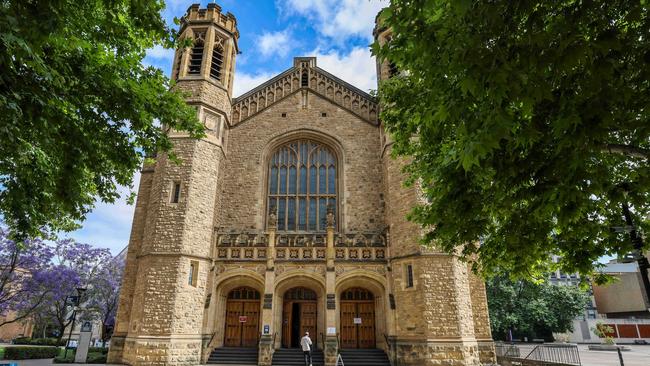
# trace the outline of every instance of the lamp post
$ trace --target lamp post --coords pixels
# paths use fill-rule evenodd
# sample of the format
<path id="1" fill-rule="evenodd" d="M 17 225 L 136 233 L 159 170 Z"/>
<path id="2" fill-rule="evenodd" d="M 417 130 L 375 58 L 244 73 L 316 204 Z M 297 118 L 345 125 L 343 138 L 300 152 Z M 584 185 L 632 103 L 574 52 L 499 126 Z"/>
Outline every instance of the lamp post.
<path id="1" fill-rule="evenodd" d="M 76 289 L 78 296 L 70 296 L 66 297 L 66 302 L 69 298 L 73 306 L 72 321 L 67 342 L 65 348 L 64 359 L 67 358 L 67 354 L 69 347 L 72 332 L 74 328 L 75 324 L 77 310 L 81 302 L 82 297 L 87 288 L 78 287 Z"/>

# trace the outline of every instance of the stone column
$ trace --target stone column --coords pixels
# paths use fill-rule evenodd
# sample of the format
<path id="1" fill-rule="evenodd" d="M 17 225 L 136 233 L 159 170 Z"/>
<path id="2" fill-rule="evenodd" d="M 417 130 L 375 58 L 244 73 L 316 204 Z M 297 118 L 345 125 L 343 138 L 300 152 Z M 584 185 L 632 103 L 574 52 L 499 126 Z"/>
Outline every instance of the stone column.
<path id="1" fill-rule="evenodd" d="M 334 241 L 335 219 L 333 208 L 328 205 L 327 214 L 327 261 L 326 284 L 326 318 L 325 347 L 324 352 L 325 366 L 335 366 L 338 353 L 338 347 L 336 321 L 336 283 L 334 261 L 335 256 Z"/>
<path id="2" fill-rule="evenodd" d="M 263 366 L 271 366 L 274 350 L 274 339 L 273 335 L 275 331 L 273 327 L 273 299 L 275 279 L 274 265 L 275 251 L 275 240 L 277 228 L 277 217 L 275 207 L 271 207 L 267 222 L 268 226 L 267 230 L 268 238 L 267 268 L 265 274 L 265 285 L 263 298 L 262 323 L 263 327 L 259 345 L 258 361 L 258 365 Z"/>

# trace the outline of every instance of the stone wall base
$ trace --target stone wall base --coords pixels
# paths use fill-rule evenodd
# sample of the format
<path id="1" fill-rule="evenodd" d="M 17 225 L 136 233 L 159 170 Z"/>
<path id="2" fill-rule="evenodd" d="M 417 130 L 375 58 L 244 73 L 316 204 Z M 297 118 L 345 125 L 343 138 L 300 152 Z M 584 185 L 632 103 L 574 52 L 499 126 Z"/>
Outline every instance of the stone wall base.
<path id="1" fill-rule="evenodd" d="M 111 340 L 111 350 L 110 348 L 107 363 L 113 363 L 130 365 L 135 366 L 174 366 L 197 365 L 201 364 L 202 348 L 202 338 L 188 339 L 169 337 L 113 337 Z"/>
<path id="2" fill-rule="evenodd" d="M 486 365 L 491 365 L 496 363 L 496 354 L 494 342 L 490 340 L 491 341 L 478 341 L 479 359 L 481 364 Z"/>
<path id="3" fill-rule="evenodd" d="M 475 341 L 460 341 L 456 342 L 440 341 L 423 341 L 401 340 L 397 339 L 394 346 L 395 352 L 393 360 L 393 366 L 432 366 L 436 365 L 463 366 L 478 366 L 482 364 L 495 364 L 494 358 L 490 358 L 490 354 L 489 345 L 484 342 L 480 345 Z M 485 352 L 484 358 L 481 358 L 481 352 Z M 491 351 L 493 356 L 494 348 L 492 344 Z"/>

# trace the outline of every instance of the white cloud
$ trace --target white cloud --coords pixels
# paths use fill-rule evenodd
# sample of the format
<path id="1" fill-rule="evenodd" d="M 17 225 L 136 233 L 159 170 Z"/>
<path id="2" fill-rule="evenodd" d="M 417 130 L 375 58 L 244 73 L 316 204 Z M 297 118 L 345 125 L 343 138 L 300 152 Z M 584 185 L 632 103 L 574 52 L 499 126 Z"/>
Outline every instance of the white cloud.
<path id="1" fill-rule="evenodd" d="M 344 54 L 334 51 L 323 52 L 317 48 L 308 55 L 317 57 L 317 66 L 325 70 L 364 91 L 368 91 L 377 88 L 376 75 L 376 62 L 369 49 L 365 47 L 356 47 L 351 49 L 349 53 Z"/>
<path id="2" fill-rule="evenodd" d="M 175 54 L 175 50 L 173 49 L 167 49 L 159 45 L 157 45 L 152 48 L 146 51 L 146 55 L 147 57 L 159 60 L 165 60 L 171 62 L 173 59 Z"/>
<path id="3" fill-rule="evenodd" d="M 364 47 L 354 47 L 347 53 L 339 52 L 334 50 L 324 51 L 318 48 L 306 54 L 306 56 L 310 56 L 317 57 L 317 66 L 364 91 L 368 91 L 377 88 L 376 81 L 376 66 L 375 59 L 368 48 Z M 250 74 L 243 72 L 235 72 L 233 96 L 239 96 L 247 92 L 272 78 L 281 72 L 272 72 L 262 71 L 254 74 Z"/>
<path id="4" fill-rule="evenodd" d="M 281 11 L 286 14 L 296 14 L 301 15 L 315 22 L 315 27 L 321 34 L 330 38 L 340 43 L 351 37 L 359 37 L 372 40 L 372 31 L 374 27 L 374 21 L 376 16 L 381 9 L 389 5 L 388 0 L 277 0 L 277 4 Z"/>
<path id="5" fill-rule="evenodd" d="M 286 56 L 291 49 L 295 46 L 295 42 L 292 38 L 289 29 L 282 30 L 284 31 L 270 32 L 265 32 L 257 38 L 257 45 L 260 52 L 265 58 L 273 55 Z"/>
<path id="6" fill-rule="evenodd" d="M 249 74 L 242 72 L 236 72 L 234 79 L 233 92 L 233 96 L 239 96 L 259 85 L 267 81 L 278 74 L 279 72 L 275 73 L 271 72 L 262 72 L 255 74 Z"/>
<path id="7" fill-rule="evenodd" d="M 127 203 L 127 199 L 131 190 L 127 187 L 120 187 L 119 192 L 121 197 L 113 204 L 98 202 L 92 212 L 88 214 L 86 221 L 82 223 L 82 228 L 76 231 L 66 234 L 60 235 L 63 237 L 70 237 L 80 242 L 85 243 L 101 248 L 108 248 L 115 255 L 128 245 L 135 206 Z M 136 173 L 134 177 L 134 189 L 136 193 L 139 186 L 140 173 Z"/>

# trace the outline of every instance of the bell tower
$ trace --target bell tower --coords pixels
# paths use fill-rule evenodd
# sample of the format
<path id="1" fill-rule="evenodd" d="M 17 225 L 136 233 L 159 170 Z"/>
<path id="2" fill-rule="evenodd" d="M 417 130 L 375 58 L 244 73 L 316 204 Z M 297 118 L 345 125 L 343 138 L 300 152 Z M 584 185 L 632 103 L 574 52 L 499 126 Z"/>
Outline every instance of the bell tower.
<path id="1" fill-rule="evenodd" d="M 491 338 L 484 282 L 469 271 L 468 266 L 456 257 L 433 248 L 420 245 L 422 229 L 416 224 L 407 220 L 406 215 L 423 200 L 418 183 L 408 187 L 404 187 L 405 175 L 402 170 L 409 161 L 404 157 L 392 158 L 391 153 L 393 142 L 380 120 L 381 153 L 384 177 L 385 223 L 389 234 L 390 276 L 389 284 L 394 300 L 391 305 L 394 318 L 388 335 L 389 343 L 389 357 L 403 365 L 422 365 L 445 364 L 474 365 L 495 363 L 494 346 Z M 389 60 L 377 60 L 377 78 L 379 83 L 400 75 L 400 69 Z M 393 38 L 392 29 L 382 24 L 378 15 L 374 32 L 375 39 L 382 47 Z"/>
<path id="2" fill-rule="evenodd" d="M 203 363 L 210 336 L 204 328 L 204 308 L 209 299 L 207 292 L 212 261 L 211 249 L 220 188 L 219 184 L 224 168 L 231 113 L 231 97 L 239 33 L 235 17 L 229 13 L 223 14 L 217 4 L 212 3 L 202 10 L 198 4 L 191 5 L 181 20 L 179 35 L 182 40 L 189 40 L 190 47 L 177 50 L 172 68 L 172 77 L 176 82 L 174 88 L 187 94 L 187 103 L 195 107 L 200 121 L 204 124 L 206 136 L 197 140 L 180 131 L 168 131 L 177 161 L 170 160 L 167 154 L 159 154 L 154 164 L 145 164 L 142 171 L 118 308 L 114 334 L 108 358 L 113 363 L 136 365 L 194 365 Z"/>

